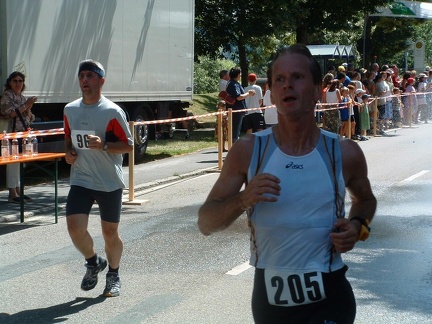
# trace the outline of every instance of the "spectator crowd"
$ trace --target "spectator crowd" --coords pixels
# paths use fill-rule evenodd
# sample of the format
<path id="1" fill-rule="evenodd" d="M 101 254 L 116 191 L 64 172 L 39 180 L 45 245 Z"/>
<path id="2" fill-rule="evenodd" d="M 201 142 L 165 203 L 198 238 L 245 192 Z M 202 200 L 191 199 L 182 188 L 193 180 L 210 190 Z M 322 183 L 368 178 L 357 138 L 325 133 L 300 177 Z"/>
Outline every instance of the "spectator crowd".
<path id="1" fill-rule="evenodd" d="M 339 66 L 329 66 L 322 82 L 322 101 L 317 103 L 316 110 L 316 121 L 324 129 L 348 138 L 361 141 L 365 141 L 369 139 L 368 135 L 375 133 L 385 135 L 387 129 L 399 128 L 413 124 L 426 123 L 432 119 L 432 69 L 428 66 L 420 73 L 414 70 L 401 73 L 395 64 L 381 65 L 372 63 L 369 69 L 357 68 L 351 63 L 343 63 Z M 248 75 L 249 86 L 244 90 L 238 82 L 237 87 L 233 92 L 232 96 L 242 99 L 242 103 L 236 107 L 229 105 L 225 108 L 233 108 L 233 111 L 237 110 L 252 109 L 245 112 L 237 113 L 233 115 L 241 115 L 242 130 L 247 133 L 259 131 L 277 123 L 276 109 L 271 107 L 270 94 L 266 84 L 263 90 L 257 83 L 257 76 L 252 73 Z M 229 72 L 224 70 L 220 74 L 219 90 L 227 90 L 226 85 L 229 81 Z M 375 124 L 373 121 L 375 114 L 377 119 Z M 234 140 L 239 137 L 236 132 Z M 254 94 L 249 93 L 252 88 Z"/>

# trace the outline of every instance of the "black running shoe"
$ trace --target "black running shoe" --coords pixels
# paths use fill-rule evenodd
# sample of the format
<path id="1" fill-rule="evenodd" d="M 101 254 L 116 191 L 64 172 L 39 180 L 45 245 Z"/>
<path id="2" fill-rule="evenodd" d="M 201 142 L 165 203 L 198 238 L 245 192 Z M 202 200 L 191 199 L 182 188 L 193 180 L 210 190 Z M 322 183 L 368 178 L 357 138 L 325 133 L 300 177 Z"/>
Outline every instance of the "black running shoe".
<path id="1" fill-rule="evenodd" d="M 108 272 L 106 276 L 106 286 L 102 294 L 106 297 L 116 297 L 120 295 L 120 291 L 121 285 L 120 279 L 117 273 L 109 272 Z"/>
<path id="2" fill-rule="evenodd" d="M 98 256 L 98 262 L 96 266 L 91 266 L 86 263 L 87 270 L 81 284 L 81 289 L 85 291 L 87 291 L 93 289 L 97 285 L 98 281 L 98 273 L 102 271 L 106 268 L 107 264 L 107 260 L 105 258 Z"/>

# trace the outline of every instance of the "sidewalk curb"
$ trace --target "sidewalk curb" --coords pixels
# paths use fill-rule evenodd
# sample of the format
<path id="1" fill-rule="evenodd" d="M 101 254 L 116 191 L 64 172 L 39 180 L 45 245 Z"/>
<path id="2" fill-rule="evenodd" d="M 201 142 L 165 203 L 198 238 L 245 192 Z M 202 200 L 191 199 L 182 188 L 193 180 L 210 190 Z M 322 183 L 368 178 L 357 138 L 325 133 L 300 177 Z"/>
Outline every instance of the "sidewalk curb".
<path id="1" fill-rule="evenodd" d="M 180 180 L 194 177 L 208 173 L 219 172 L 218 167 L 210 167 L 206 168 L 200 169 L 187 173 L 175 176 L 172 176 L 154 181 L 135 186 L 134 187 L 134 191 L 135 195 L 139 195 L 141 192 L 158 186 L 168 184 Z M 44 215 L 54 213 L 54 208 L 51 202 L 50 204 L 32 211 L 24 211 L 24 219 L 27 220 L 32 217 Z M 13 211 L 10 215 L 0 216 L 0 224 L 16 222 L 20 222 L 20 212 Z M 129 195 L 129 188 L 124 188 L 123 199 L 127 199 Z M 58 211 L 65 209 L 67 203 L 58 203 Z"/>

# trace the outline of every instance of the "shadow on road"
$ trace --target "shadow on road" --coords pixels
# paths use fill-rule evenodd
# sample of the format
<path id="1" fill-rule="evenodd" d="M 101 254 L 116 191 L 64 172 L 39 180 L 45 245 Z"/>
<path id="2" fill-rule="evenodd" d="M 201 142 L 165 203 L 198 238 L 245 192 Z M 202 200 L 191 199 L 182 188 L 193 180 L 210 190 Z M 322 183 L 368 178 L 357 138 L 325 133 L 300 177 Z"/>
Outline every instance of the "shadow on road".
<path id="1" fill-rule="evenodd" d="M 73 314 L 77 313 L 93 305 L 98 304 L 104 301 L 107 298 L 103 296 L 99 296 L 95 298 L 89 298 L 77 297 L 76 299 L 69 302 L 49 307 L 22 311 L 15 314 L 0 313 L 0 323 L 6 324 L 19 323 L 56 323 L 63 322 L 68 320 L 67 316 Z"/>

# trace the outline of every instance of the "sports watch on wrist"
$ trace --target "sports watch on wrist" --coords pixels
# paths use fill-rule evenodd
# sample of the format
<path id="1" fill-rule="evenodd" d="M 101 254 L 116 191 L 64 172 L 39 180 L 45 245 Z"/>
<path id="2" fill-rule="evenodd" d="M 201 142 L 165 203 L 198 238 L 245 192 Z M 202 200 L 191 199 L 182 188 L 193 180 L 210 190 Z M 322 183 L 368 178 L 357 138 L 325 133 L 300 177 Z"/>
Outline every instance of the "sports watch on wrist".
<path id="1" fill-rule="evenodd" d="M 355 218 L 351 218 L 350 221 L 356 220 L 360 222 L 361 224 L 360 232 L 358 237 L 357 240 L 358 241 L 364 241 L 367 239 L 368 239 L 370 232 L 369 221 L 366 219 L 359 217 L 353 217 Z"/>
<path id="2" fill-rule="evenodd" d="M 106 141 L 104 141 L 103 150 L 103 151 L 107 151 L 108 149 L 108 145 Z"/>

